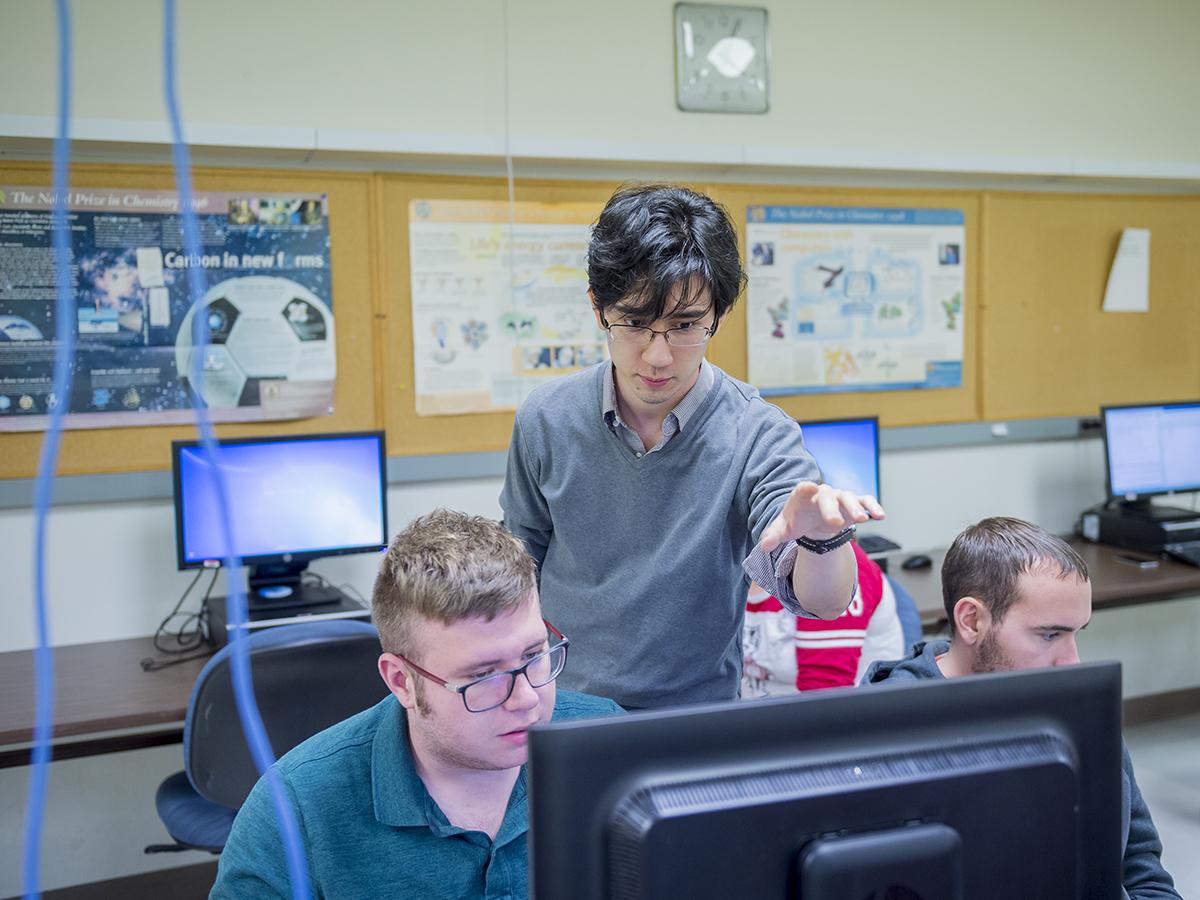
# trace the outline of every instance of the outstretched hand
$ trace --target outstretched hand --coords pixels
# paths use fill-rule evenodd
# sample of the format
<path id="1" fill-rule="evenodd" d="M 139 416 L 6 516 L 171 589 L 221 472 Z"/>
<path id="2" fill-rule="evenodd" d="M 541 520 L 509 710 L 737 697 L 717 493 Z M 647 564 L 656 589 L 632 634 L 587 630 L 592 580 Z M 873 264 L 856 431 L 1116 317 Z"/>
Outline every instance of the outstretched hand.
<path id="1" fill-rule="evenodd" d="M 825 540 L 833 537 L 850 525 L 885 517 L 885 511 L 874 497 L 858 494 L 809 481 L 801 481 L 793 489 L 779 515 L 764 529 L 760 543 L 761 549 L 768 553 L 788 541 L 804 536 L 812 540 Z"/>

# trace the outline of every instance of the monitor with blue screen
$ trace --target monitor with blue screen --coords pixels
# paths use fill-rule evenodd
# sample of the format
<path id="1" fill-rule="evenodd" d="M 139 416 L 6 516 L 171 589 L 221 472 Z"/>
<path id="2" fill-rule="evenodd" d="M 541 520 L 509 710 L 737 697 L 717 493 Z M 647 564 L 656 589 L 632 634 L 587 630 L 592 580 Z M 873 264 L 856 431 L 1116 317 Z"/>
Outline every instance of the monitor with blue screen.
<path id="1" fill-rule="evenodd" d="M 875 417 L 862 418 L 800 422 L 804 444 L 816 460 L 821 470 L 824 482 L 834 487 L 880 498 L 878 421 Z"/>
<path id="2" fill-rule="evenodd" d="M 821 471 L 824 482 L 836 488 L 880 498 L 879 455 L 879 439 L 878 420 L 874 417 L 855 418 L 800 422 L 804 444 L 816 461 Z M 856 540 L 864 551 L 878 559 L 884 554 L 901 549 L 900 545 L 878 534 L 867 534 L 860 531 Z M 879 562 L 886 569 L 887 563 Z"/>
<path id="3" fill-rule="evenodd" d="M 333 602 L 341 597 L 336 591 L 309 589 L 300 582 L 309 561 L 322 557 L 382 550 L 387 545 L 385 446 L 382 432 L 239 439 L 219 442 L 217 452 L 230 508 L 232 544 L 228 544 L 221 522 L 216 479 L 204 447 L 197 442 L 175 442 L 172 447 L 177 559 L 179 569 L 218 565 L 231 555 L 250 567 L 250 606 L 271 602 L 291 606 Z"/>
<path id="4" fill-rule="evenodd" d="M 1102 412 L 1109 497 L 1138 501 L 1153 495 L 1200 490 L 1200 402 L 1103 407 Z"/>

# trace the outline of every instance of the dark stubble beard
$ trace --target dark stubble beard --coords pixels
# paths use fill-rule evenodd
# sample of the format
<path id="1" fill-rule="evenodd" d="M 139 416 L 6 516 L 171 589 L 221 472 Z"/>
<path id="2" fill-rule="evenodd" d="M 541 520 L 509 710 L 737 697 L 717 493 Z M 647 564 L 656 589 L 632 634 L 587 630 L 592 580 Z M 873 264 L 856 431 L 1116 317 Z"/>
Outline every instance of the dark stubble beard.
<path id="1" fill-rule="evenodd" d="M 984 636 L 972 661 L 972 672 L 977 674 L 1006 671 L 1011 671 L 1014 667 L 1012 662 L 1003 651 L 1000 646 L 996 627 L 993 625 Z"/>

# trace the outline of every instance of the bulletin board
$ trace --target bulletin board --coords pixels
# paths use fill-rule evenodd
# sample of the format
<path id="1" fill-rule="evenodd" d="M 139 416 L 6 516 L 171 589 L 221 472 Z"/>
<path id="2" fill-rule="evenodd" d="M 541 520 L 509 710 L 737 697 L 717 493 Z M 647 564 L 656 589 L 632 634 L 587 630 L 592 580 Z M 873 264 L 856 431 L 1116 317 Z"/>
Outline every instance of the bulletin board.
<path id="1" fill-rule="evenodd" d="M 976 301 L 978 293 L 979 255 L 977 249 L 980 200 L 978 193 L 943 191 L 900 191 L 797 188 L 793 186 L 742 186 L 714 184 L 707 186 L 708 193 L 728 208 L 738 228 L 744 259 L 746 254 L 745 237 L 746 207 L 756 205 L 834 206 L 960 209 L 964 215 L 966 236 L 965 261 L 965 293 L 962 317 L 964 332 L 964 354 L 961 386 L 957 388 L 811 394 L 776 397 L 770 399 L 795 418 L 806 420 L 877 415 L 883 427 L 968 421 L 979 419 L 975 347 L 979 328 Z M 747 374 L 746 304 L 739 302 L 714 339 L 708 358 L 729 373 L 744 380 Z"/>
<path id="2" fill-rule="evenodd" d="M 770 399 L 799 420 L 874 415 L 887 427 L 1015 418 L 1094 414 L 1102 404 L 1200 397 L 1200 200 L 1196 197 L 1027 193 L 990 191 L 821 188 L 720 183 L 691 183 L 727 207 L 745 248 L 746 208 L 758 204 L 957 209 L 965 215 L 964 351 L 961 386 L 949 388 L 778 396 Z M 512 430 L 512 412 L 418 415 L 414 387 L 409 231 L 410 202 L 420 199 L 507 201 L 505 178 L 275 170 L 196 168 L 195 189 L 325 193 L 329 196 L 331 255 L 336 316 L 338 372 L 334 415 L 303 420 L 220 425 L 222 437 L 385 428 L 391 456 L 420 456 L 505 450 Z M 168 469 L 170 440 L 194 437 L 194 428 L 164 427 L 72 430 L 63 434 L 60 474 L 129 472 Z M 1106 314 L 1099 311 L 1107 273 L 1123 227 L 1151 229 L 1150 312 Z M 515 201 L 594 204 L 597 216 L 618 181 L 522 180 L 515 184 Z M 172 188 L 169 167 L 80 165 L 72 167 L 71 186 Z M 747 370 L 745 302 L 739 301 L 711 343 L 708 357 L 732 376 L 744 380 Z M 0 433 L 0 479 L 35 475 L 41 433 Z M 47 186 L 52 178 L 48 164 L 0 162 L 0 183 Z"/>
<path id="3" fill-rule="evenodd" d="M 381 175 L 377 184 L 381 223 L 381 291 L 386 318 L 385 345 L 380 368 L 389 453 L 395 455 L 417 455 L 506 450 L 512 433 L 513 415 L 510 411 L 458 415 L 418 416 L 413 378 L 412 301 L 409 273 L 409 202 L 420 199 L 508 200 L 506 179 L 431 178 L 427 176 Z M 514 200 L 550 203 L 594 203 L 596 217 L 616 185 L 608 182 L 521 181 L 516 182 Z M 585 294 L 579 297 L 579 304 L 589 303 Z"/>
<path id="4" fill-rule="evenodd" d="M 289 421 L 222 424 L 216 428 L 220 437 L 371 429 L 380 419 L 374 387 L 375 334 L 372 237 L 370 207 L 370 174 L 195 168 L 193 178 L 195 190 L 327 194 L 329 205 L 330 247 L 337 342 L 337 377 L 333 415 Z M 63 432 L 57 472 L 64 475 L 169 469 L 171 440 L 196 438 L 196 430 L 188 425 L 95 429 L 73 429 Z M 74 188 L 174 189 L 174 174 L 170 167 L 73 164 L 68 182 Z M 0 433 L 0 478 L 32 477 L 36 472 L 43 432 Z M 53 176 L 49 164 L 0 162 L 0 184 L 49 187 Z"/>
<path id="5" fill-rule="evenodd" d="M 979 347 L 984 420 L 1097 414 L 1102 405 L 1200 398 L 1200 200 L 1196 197 L 990 193 L 983 200 L 983 244 L 982 339 Z M 1150 229 L 1149 311 L 1145 312 L 1102 312 L 1102 303 L 1109 271 L 1124 227 Z"/>
<path id="6" fill-rule="evenodd" d="M 398 175 L 381 177 L 382 244 L 386 249 L 381 285 L 387 316 L 386 351 L 381 355 L 390 453 L 414 455 L 502 450 L 507 447 L 513 422 L 511 413 L 429 417 L 417 415 L 412 382 L 411 299 L 408 272 L 408 209 L 411 200 L 430 197 L 497 200 L 507 197 L 504 179 L 424 178 Z M 967 297 L 964 313 L 966 349 L 962 387 L 950 389 L 771 398 L 797 419 L 878 414 L 885 425 L 905 425 L 978 419 L 977 380 L 974 350 L 977 332 L 974 304 L 978 266 L 969 249 L 966 261 Z M 969 239 L 978 233 L 979 195 L 966 192 L 940 192 L 800 190 L 790 187 L 742 187 L 725 184 L 692 183 L 688 186 L 711 195 L 730 210 L 745 252 L 745 206 L 759 202 L 952 207 L 964 211 Z M 548 202 L 595 202 L 597 214 L 618 184 L 614 182 L 573 183 L 519 180 L 515 199 Z M 710 344 L 709 359 L 736 378 L 746 378 L 746 332 L 744 303 L 738 302 Z"/>

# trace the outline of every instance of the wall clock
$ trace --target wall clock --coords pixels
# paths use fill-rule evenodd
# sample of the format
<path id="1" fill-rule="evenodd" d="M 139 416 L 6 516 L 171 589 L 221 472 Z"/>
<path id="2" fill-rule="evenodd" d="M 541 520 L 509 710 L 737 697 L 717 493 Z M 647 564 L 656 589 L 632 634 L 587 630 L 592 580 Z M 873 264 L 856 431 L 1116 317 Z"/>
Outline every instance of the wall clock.
<path id="1" fill-rule="evenodd" d="M 758 7 L 690 3 L 680 2 L 674 8 L 676 57 L 676 105 L 684 111 L 763 113 L 768 109 L 769 54 L 767 28 L 767 9 Z"/>

